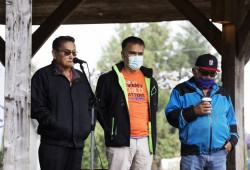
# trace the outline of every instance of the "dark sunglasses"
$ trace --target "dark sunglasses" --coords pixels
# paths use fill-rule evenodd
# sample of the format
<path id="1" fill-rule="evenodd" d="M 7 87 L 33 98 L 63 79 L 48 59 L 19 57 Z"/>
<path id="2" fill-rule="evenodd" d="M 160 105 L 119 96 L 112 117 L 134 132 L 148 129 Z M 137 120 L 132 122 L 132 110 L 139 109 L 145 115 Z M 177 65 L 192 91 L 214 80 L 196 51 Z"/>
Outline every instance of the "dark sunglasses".
<path id="1" fill-rule="evenodd" d="M 195 69 L 202 75 L 200 76 L 208 77 L 206 76 L 215 77 L 217 74 L 217 72 L 213 71 L 204 71 L 199 69 Z"/>
<path id="2" fill-rule="evenodd" d="M 67 56 L 71 54 L 71 52 L 73 56 L 77 56 L 78 51 L 77 53 L 77 51 L 63 50 L 58 50 L 56 51 L 63 52 L 65 56 Z"/>

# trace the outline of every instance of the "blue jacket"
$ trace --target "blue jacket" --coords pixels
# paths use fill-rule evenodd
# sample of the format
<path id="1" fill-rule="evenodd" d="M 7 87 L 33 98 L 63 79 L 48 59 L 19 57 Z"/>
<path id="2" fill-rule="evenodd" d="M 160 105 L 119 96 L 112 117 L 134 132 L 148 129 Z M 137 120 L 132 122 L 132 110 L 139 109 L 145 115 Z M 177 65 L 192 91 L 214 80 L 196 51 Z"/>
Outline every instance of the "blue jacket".
<path id="1" fill-rule="evenodd" d="M 173 126 L 179 129 L 179 137 L 181 144 L 181 156 L 188 155 L 210 154 L 222 149 L 226 142 L 229 140 L 234 147 L 238 140 L 239 136 L 237 132 L 237 128 L 233 105 L 229 93 L 225 89 L 221 87 L 216 84 L 212 86 L 210 93 L 210 97 L 212 98 L 212 113 L 208 115 L 200 116 L 196 116 L 194 113 L 194 107 L 199 104 L 204 96 L 200 88 L 196 84 L 193 76 L 191 79 L 178 85 L 172 90 L 170 100 L 165 110 L 165 112 L 168 122 Z"/>

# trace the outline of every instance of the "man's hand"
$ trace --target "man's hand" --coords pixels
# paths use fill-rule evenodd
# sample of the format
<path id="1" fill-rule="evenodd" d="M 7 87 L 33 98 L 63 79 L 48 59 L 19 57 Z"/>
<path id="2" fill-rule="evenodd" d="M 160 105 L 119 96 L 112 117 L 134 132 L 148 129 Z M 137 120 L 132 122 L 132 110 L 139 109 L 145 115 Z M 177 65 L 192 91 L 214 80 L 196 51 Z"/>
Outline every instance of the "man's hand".
<path id="1" fill-rule="evenodd" d="M 194 111 L 196 115 L 201 115 L 199 116 L 204 115 L 211 114 L 212 107 L 211 106 L 210 102 L 202 102 L 199 104 L 195 107 L 194 106 Z"/>
<path id="2" fill-rule="evenodd" d="M 232 145 L 228 140 L 224 146 L 225 149 L 228 154 L 230 152 L 232 148 Z"/>

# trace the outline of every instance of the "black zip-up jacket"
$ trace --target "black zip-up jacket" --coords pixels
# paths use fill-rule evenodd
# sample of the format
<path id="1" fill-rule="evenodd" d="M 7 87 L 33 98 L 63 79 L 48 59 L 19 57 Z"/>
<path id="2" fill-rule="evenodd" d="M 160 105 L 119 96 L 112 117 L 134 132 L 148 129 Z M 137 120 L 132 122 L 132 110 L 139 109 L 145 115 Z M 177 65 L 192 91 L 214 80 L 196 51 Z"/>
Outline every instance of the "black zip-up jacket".
<path id="1" fill-rule="evenodd" d="M 91 116 L 89 110 L 89 95 L 90 93 L 88 83 L 82 72 L 73 68 L 72 69 L 73 77 L 71 85 L 69 81 L 63 74 L 63 73 L 54 59 L 51 64 L 40 69 L 36 72 L 32 78 L 31 83 L 31 118 L 36 119 L 39 123 L 37 132 L 41 135 L 41 142 L 44 143 L 58 145 L 62 146 L 79 148 L 83 148 L 84 144 L 84 141 L 88 136 L 91 131 Z"/>
<path id="2" fill-rule="evenodd" d="M 98 114 L 97 118 L 103 128 L 105 132 L 105 143 L 107 147 L 130 146 L 130 118 L 129 113 L 126 96 L 123 88 L 127 88 L 126 87 L 125 83 L 120 82 L 123 77 L 121 72 L 123 67 L 123 62 L 120 62 L 113 67 L 111 71 L 100 76 L 98 80 L 96 91 L 96 95 L 99 102 L 101 113 Z M 152 76 L 153 70 L 145 67 L 141 67 L 141 70 L 145 77 L 146 84 L 150 85 L 150 89 L 148 92 L 150 96 L 149 99 L 149 145 L 150 151 L 153 155 L 155 153 L 156 143 L 156 115 L 158 103 L 158 88 L 157 83 Z"/>

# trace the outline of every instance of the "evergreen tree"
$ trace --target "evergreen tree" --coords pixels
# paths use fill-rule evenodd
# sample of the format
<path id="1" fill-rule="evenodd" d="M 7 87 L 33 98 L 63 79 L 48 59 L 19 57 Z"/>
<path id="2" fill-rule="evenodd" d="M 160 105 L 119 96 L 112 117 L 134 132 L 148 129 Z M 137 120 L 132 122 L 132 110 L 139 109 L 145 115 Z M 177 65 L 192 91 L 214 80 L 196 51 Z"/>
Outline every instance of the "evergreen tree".
<path id="1" fill-rule="evenodd" d="M 198 56 L 206 53 L 210 53 L 212 51 L 212 47 L 208 42 L 201 34 L 191 23 L 187 21 L 183 21 L 179 27 L 180 27 L 180 31 L 176 33 L 176 34 L 173 38 L 174 42 L 176 43 L 173 51 L 173 55 L 168 59 L 168 63 L 171 70 L 179 70 L 182 68 L 192 68 Z"/>
<path id="2" fill-rule="evenodd" d="M 103 50 L 103 56 L 97 64 L 98 69 L 104 72 L 109 71 L 114 64 L 121 60 L 121 44 L 124 39 L 129 36 L 137 36 L 143 39 L 145 43 L 146 47 L 144 53 L 144 66 L 150 67 L 154 69 L 155 77 L 159 71 L 168 67 L 168 65 L 165 59 L 166 59 L 167 54 L 171 51 L 172 47 L 168 42 L 169 36 L 169 32 L 167 23 L 162 24 L 152 23 L 147 24 L 146 22 L 141 24 L 122 24 L 116 29 L 118 36 L 116 37 L 112 37 L 108 45 Z"/>

